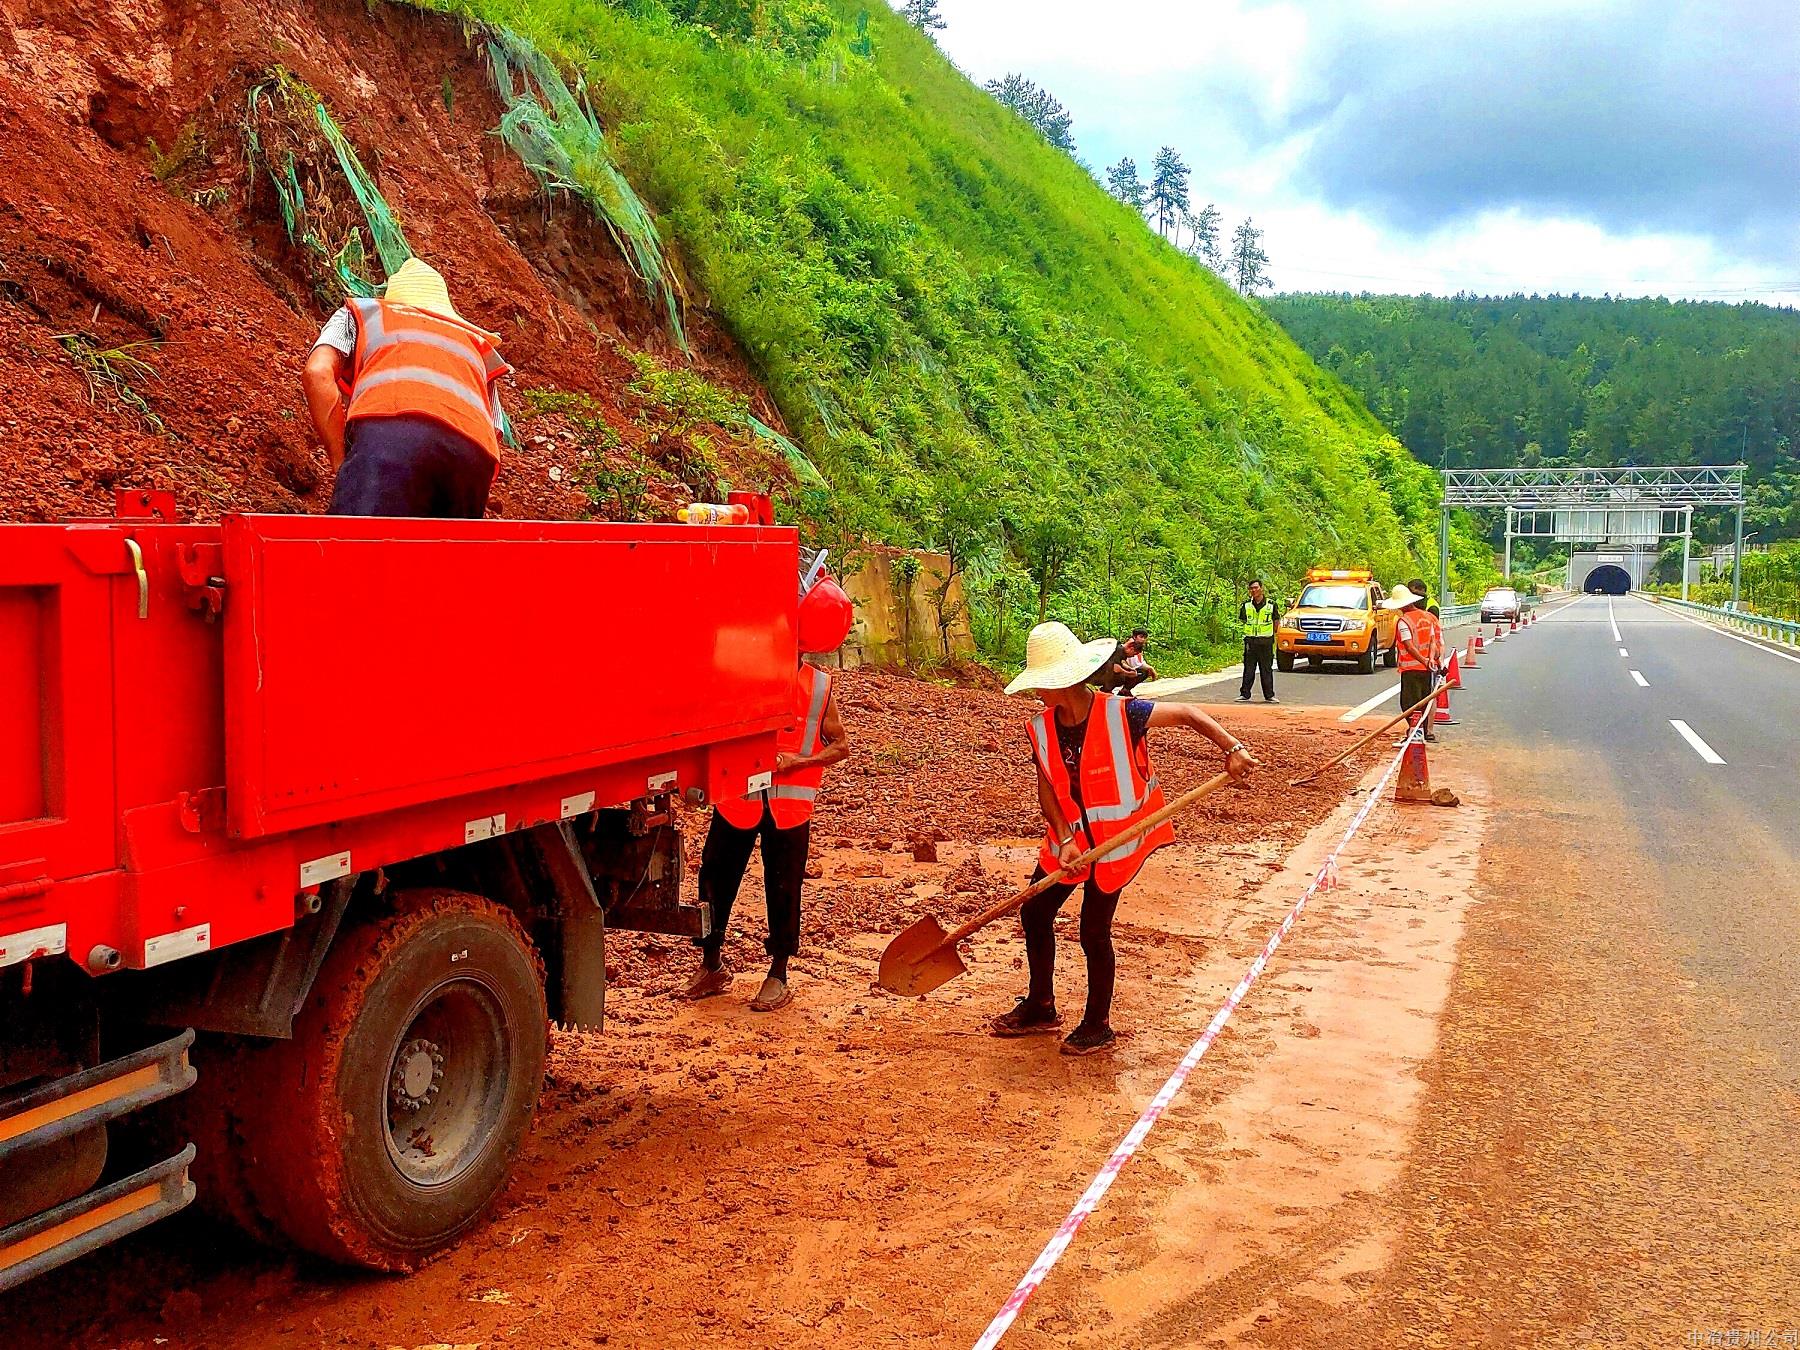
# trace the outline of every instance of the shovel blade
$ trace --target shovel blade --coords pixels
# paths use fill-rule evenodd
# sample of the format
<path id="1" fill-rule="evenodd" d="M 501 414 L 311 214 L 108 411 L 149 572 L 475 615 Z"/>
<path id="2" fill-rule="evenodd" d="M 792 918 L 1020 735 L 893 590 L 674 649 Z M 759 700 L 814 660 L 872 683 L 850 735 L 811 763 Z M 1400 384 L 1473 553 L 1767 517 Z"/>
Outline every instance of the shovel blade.
<path id="1" fill-rule="evenodd" d="M 965 972 L 966 968 L 954 945 L 944 945 L 947 934 L 935 917 L 927 916 L 913 923 L 890 941 L 880 960 L 877 983 L 883 988 L 900 995 L 915 996 L 926 994 Z"/>

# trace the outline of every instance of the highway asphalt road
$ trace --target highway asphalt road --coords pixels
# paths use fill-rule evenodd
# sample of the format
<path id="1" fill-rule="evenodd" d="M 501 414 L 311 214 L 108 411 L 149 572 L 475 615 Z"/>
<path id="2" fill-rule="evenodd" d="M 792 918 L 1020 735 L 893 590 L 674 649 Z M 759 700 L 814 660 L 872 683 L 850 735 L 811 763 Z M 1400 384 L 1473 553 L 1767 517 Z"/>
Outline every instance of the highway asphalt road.
<path id="1" fill-rule="evenodd" d="M 1652 890 L 1692 978 L 1730 1003 L 1763 1050 L 1776 1058 L 1789 1082 L 1800 1086 L 1800 1004 L 1792 984 L 1800 963 L 1800 657 L 1757 644 L 1636 597 L 1589 596 L 1552 610 L 1532 631 L 1502 645 L 1472 678 L 1467 697 L 1455 701 L 1472 739 L 1493 738 L 1520 746 L 1551 745 L 1587 767 L 1565 792 L 1583 807 L 1606 806 L 1659 879 Z"/>

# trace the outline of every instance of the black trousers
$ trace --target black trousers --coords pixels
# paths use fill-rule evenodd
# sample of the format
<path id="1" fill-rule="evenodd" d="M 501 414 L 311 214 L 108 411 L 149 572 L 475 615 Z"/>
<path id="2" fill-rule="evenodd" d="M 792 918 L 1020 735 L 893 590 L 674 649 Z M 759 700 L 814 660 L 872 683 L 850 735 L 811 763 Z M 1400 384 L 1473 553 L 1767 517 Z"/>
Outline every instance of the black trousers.
<path id="1" fill-rule="evenodd" d="M 714 954 L 722 948 L 729 918 L 754 848 L 761 839 L 768 922 L 767 952 L 773 959 L 798 953 L 803 878 L 810 845 L 810 821 L 791 829 L 777 829 L 767 808 L 758 827 L 739 830 L 715 811 L 703 847 L 698 883 L 699 899 L 710 911 L 710 934 L 695 944 Z"/>
<path id="2" fill-rule="evenodd" d="M 1432 692 L 1432 677 L 1429 671 L 1402 670 L 1400 677 L 1401 682 L 1399 700 L 1402 711 L 1412 707 Z M 1426 734 L 1428 739 L 1435 739 L 1430 723 L 1431 709 L 1429 704 L 1423 713 L 1426 718 Z M 1409 724 L 1416 723 L 1417 717 L 1409 719 Z"/>
<path id="3" fill-rule="evenodd" d="M 1116 960 L 1112 937 L 1112 926 L 1121 892 L 1101 891 L 1091 877 L 1084 885 L 1079 927 L 1080 941 L 1087 964 L 1087 999 L 1083 1022 L 1088 1027 L 1108 1024 L 1116 976 Z M 1046 1007 L 1054 1005 L 1055 917 L 1075 889 L 1073 884 L 1054 886 L 1024 903 L 1019 914 L 1025 938 L 1029 973 L 1028 1001 Z M 1046 875 L 1041 867 L 1033 874 L 1034 883 Z"/>
<path id="4" fill-rule="evenodd" d="M 1265 699 L 1272 699 L 1274 695 L 1274 679 L 1273 664 L 1275 643 L 1273 637 L 1245 637 L 1243 641 L 1243 673 L 1239 696 L 1247 698 L 1251 695 L 1254 676 L 1260 670 L 1262 691 Z"/>
<path id="5" fill-rule="evenodd" d="M 431 419 L 419 415 L 356 418 L 346 428 L 346 457 L 337 474 L 328 515 L 479 519 L 483 516 L 496 470 L 495 460 L 470 439 Z"/>

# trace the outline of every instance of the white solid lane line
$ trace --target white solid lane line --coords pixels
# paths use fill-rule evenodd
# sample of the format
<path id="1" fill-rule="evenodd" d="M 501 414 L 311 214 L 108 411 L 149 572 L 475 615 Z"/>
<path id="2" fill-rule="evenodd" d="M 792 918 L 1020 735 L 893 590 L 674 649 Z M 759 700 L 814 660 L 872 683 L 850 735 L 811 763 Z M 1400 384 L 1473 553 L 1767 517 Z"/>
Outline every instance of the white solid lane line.
<path id="1" fill-rule="evenodd" d="M 1609 622 L 1611 626 L 1613 640 L 1617 643 L 1622 643 L 1622 636 L 1618 627 L 1612 600 L 1609 596 L 1607 603 Z"/>
<path id="2" fill-rule="evenodd" d="M 1398 695 L 1401 686 L 1396 684 L 1371 698 L 1362 704 L 1339 716 L 1341 722 L 1354 722 L 1387 700 Z"/>
<path id="3" fill-rule="evenodd" d="M 1639 687 L 1648 687 L 1648 682 L 1640 672 L 1634 669 L 1629 672 L 1632 678 Z"/>
<path id="4" fill-rule="evenodd" d="M 1659 606 L 1658 613 L 1666 613 L 1709 631 L 1796 664 L 1800 664 L 1800 657 L 1783 651 L 1732 632 L 1718 626 L 1671 609 Z"/>
<path id="5" fill-rule="evenodd" d="M 1620 657 L 1625 658 L 1629 656 L 1628 650 L 1622 646 L 1617 649 Z"/>
<path id="6" fill-rule="evenodd" d="M 1684 721 L 1671 719 L 1670 724 L 1689 744 L 1706 763 L 1722 766 L 1726 762 L 1698 735 L 1684 722 Z"/>

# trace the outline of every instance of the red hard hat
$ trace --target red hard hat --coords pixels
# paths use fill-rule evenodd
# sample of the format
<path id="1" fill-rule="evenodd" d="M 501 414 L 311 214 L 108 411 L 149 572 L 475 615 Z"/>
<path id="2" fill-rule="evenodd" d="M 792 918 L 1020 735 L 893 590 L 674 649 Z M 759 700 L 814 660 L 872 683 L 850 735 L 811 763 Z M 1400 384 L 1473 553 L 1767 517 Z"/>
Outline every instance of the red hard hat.
<path id="1" fill-rule="evenodd" d="M 800 601 L 797 624 L 798 650 L 803 653 L 828 653 L 838 649 L 849 634 L 854 618 L 852 603 L 838 583 L 827 577 L 818 581 Z"/>

